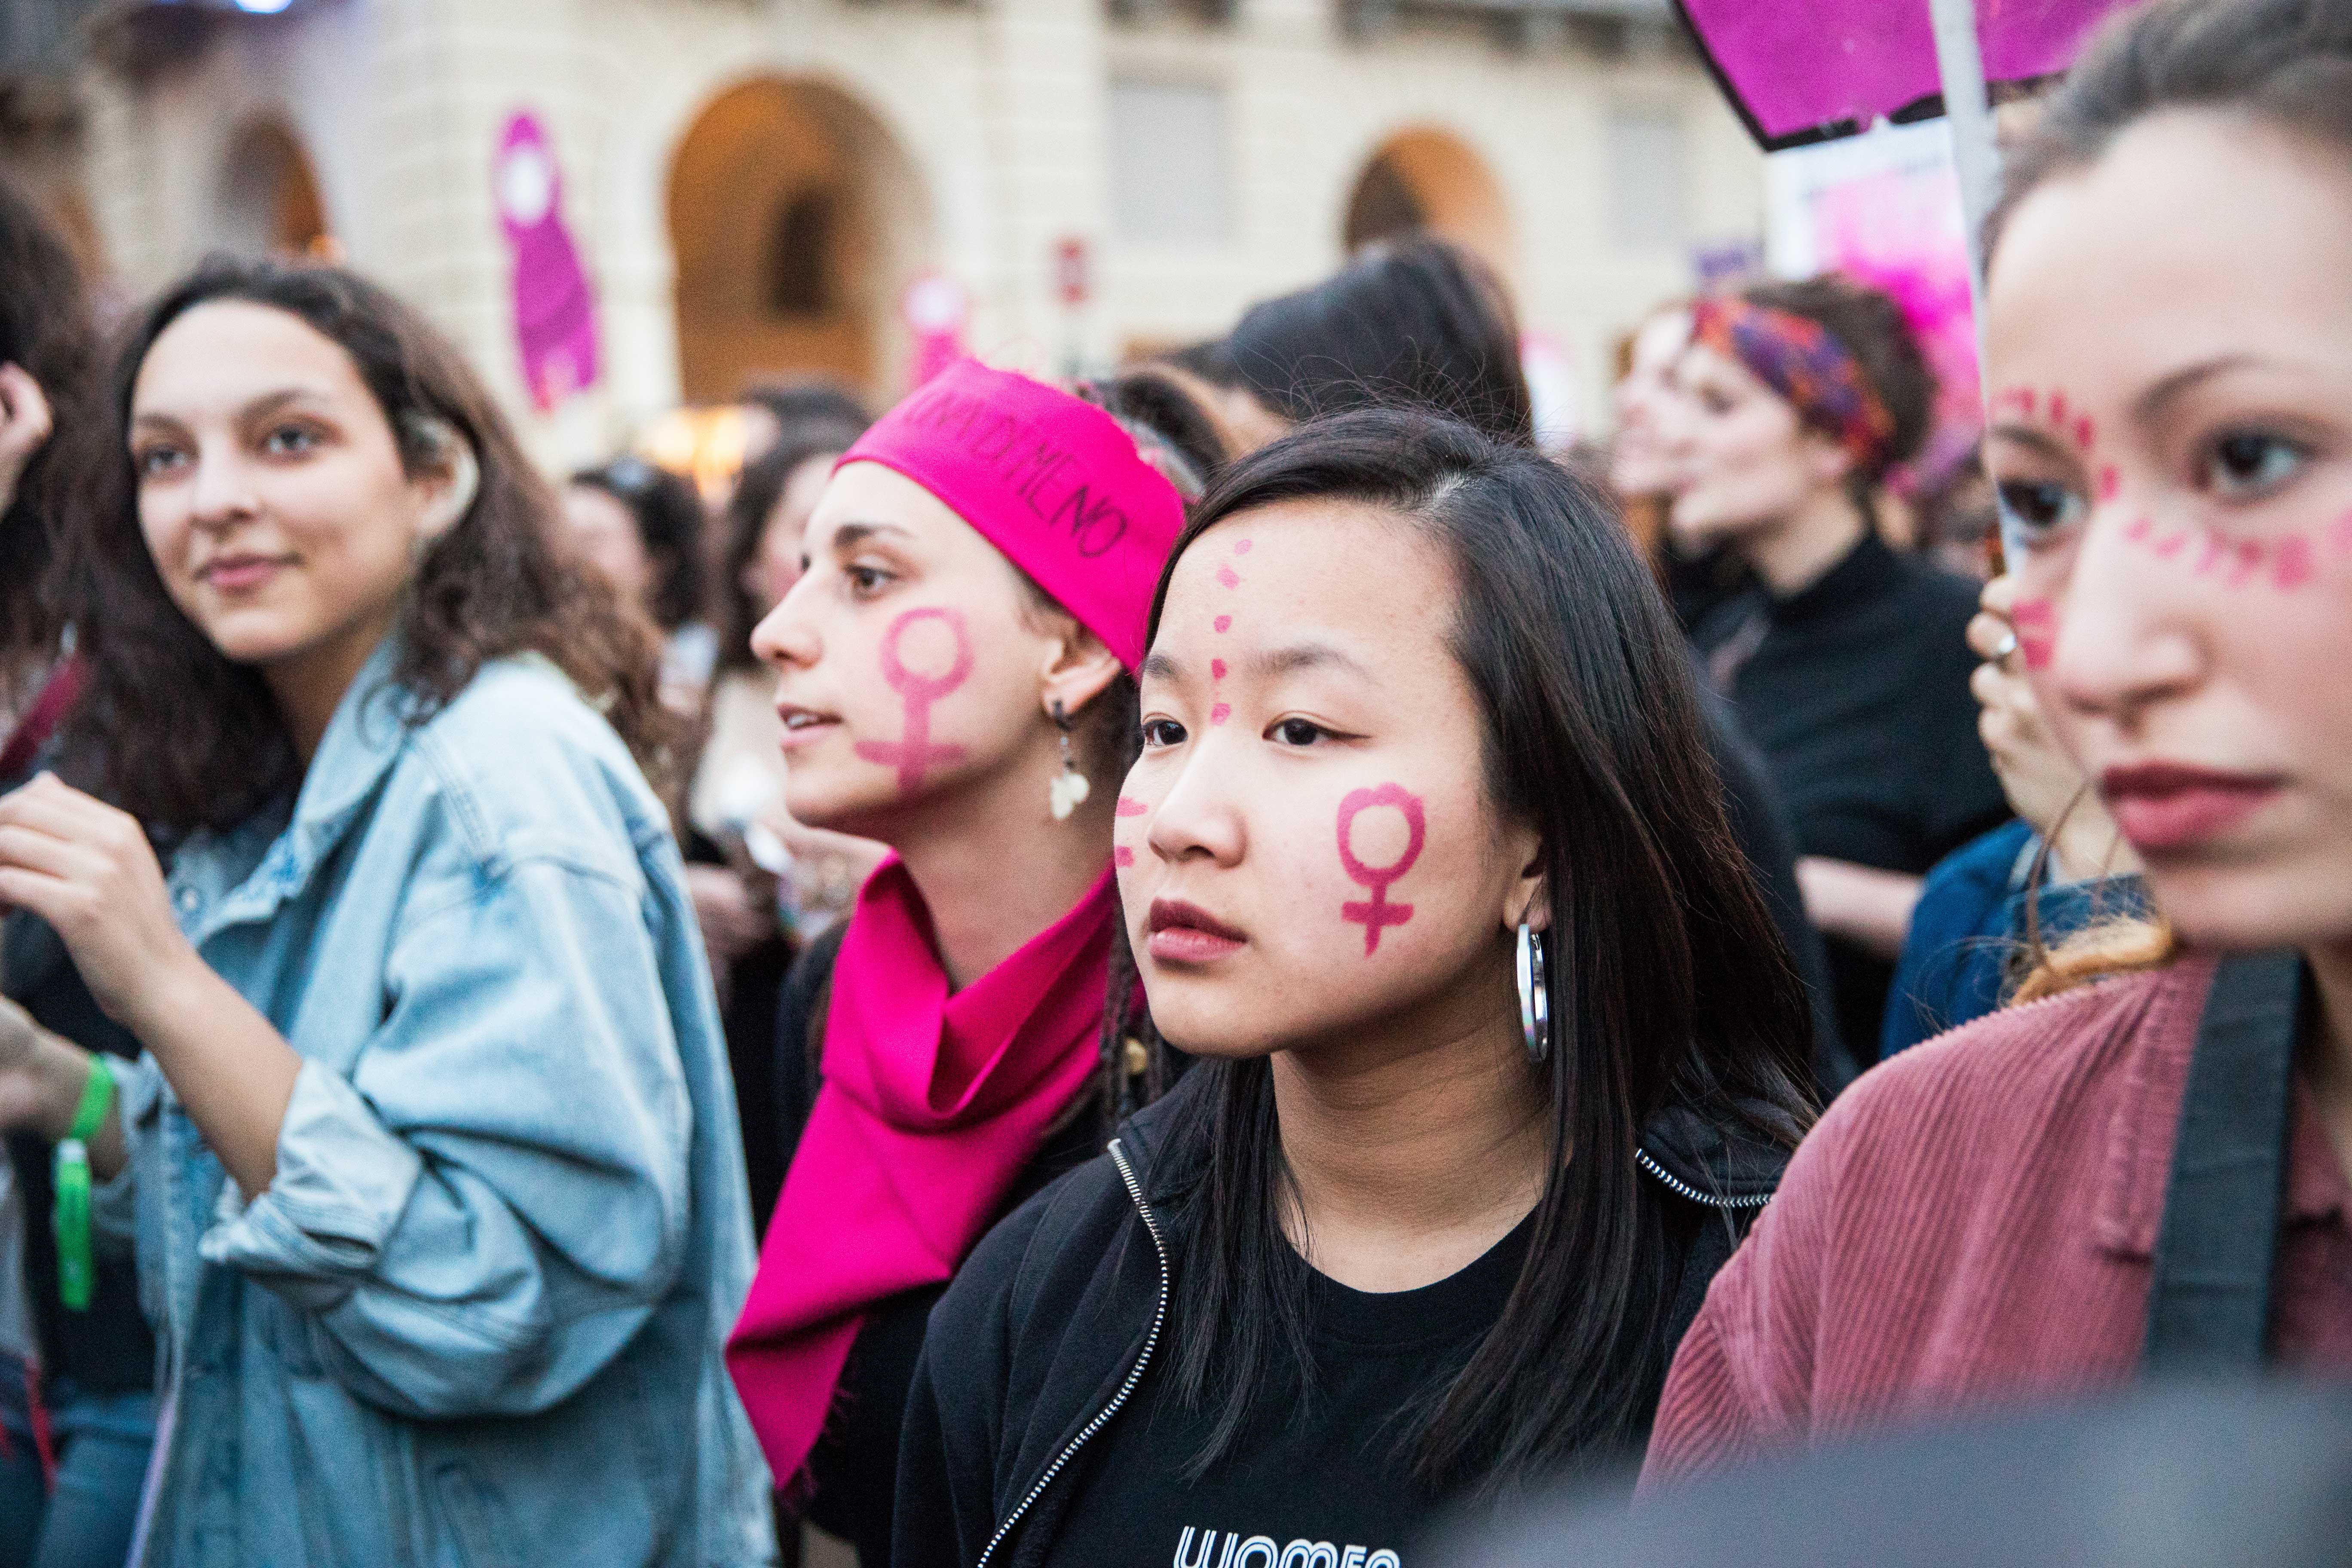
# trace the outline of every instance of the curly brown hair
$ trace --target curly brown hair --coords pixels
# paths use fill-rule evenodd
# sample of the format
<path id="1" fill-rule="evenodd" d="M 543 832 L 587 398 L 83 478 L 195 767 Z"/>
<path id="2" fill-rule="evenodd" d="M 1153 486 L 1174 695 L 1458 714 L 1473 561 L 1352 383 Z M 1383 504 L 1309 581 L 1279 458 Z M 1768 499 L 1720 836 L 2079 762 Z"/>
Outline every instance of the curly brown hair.
<path id="1" fill-rule="evenodd" d="M 0 362 L 15 363 L 37 382 L 49 404 L 57 432 L 68 432 L 82 421 L 96 343 L 81 276 L 68 245 L 28 195 L 0 180 Z M 0 518 L 0 691 L 53 654 L 63 625 L 50 578 L 58 510 L 65 487 L 58 482 L 60 435 L 53 435 L 50 445 L 30 459 Z"/>
<path id="2" fill-rule="evenodd" d="M 165 835 L 232 826 L 299 783 L 300 766 L 280 713 L 258 671 L 225 657 L 170 598 L 142 534 L 128 433 L 135 378 L 157 339 L 182 316 L 203 304 L 233 300 L 285 310 L 345 350 L 388 421 L 408 472 L 426 472 L 443 458 L 436 428 L 453 429 L 478 455 L 481 486 L 467 513 L 422 554 L 398 616 L 396 679 L 408 695 L 407 720 L 420 724 L 456 697 L 488 660 L 530 652 L 548 658 L 599 708 L 657 784 L 670 768 L 674 728 L 657 700 L 658 648 L 639 618 L 625 615 L 608 587 L 554 547 L 555 493 L 527 459 L 508 422 L 458 351 L 418 313 L 380 287 L 340 268 L 215 258 L 173 287 L 128 324 L 113 348 L 101 404 L 78 452 L 68 599 L 91 684 L 68 734 L 66 770 Z"/>

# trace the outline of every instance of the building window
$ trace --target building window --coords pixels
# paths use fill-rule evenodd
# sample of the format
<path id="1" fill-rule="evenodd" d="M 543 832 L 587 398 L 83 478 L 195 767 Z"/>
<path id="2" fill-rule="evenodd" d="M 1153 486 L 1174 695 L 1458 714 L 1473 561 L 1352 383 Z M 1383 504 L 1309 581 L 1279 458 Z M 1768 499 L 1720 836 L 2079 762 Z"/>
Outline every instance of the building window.
<path id="1" fill-rule="evenodd" d="M 1225 95 L 1222 88 L 1114 79 L 1109 98 L 1111 205 L 1114 235 L 1123 242 L 1156 246 L 1213 246 L 1232 238 L 1231 192 Z"/>
<path id="2" fill-rule="evenodd" d="M 1612 237 L 1618 248 L 1633 251 L 1678 250 L 1685 245 L 1689 232 L 1685 132 L 1682 119 L 1669 112 L 1652 110 L 1620 110 L 1611 114 L 1606 132 Z"/>
<path id="3" fill-rule="evenodd" d="M 832 191 L 817 190 L 794 193 L 779 205 L 771 224 L 766 261 L 766 301 L 770 313 L 781 317 L 824 317 L 835 310 L 831 262 L 835 238 L 837 206 Z"/>

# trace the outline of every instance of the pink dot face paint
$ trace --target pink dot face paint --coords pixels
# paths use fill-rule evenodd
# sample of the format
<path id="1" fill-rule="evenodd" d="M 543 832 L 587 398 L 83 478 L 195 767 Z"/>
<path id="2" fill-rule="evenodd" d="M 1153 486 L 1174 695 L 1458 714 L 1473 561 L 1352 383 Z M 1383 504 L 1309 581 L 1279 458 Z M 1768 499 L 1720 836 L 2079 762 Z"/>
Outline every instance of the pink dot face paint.
<path id="1" fill-rule="evenodd" d="M 1213 679 L 1223 680 L 1228 673 L 1227 662 L 1221 658 L 1213 658 L 1211 666 Z"/>
<path id="2" fill-rule="evenodd" d="M 1114 865 L 1120 868 L 1131 868 L 1135 863 L 1135 855 L 1131 848 L 1124 845 L 1114 847 Z"/>
<path id="3" fill-rule="evenodd" d="M 1143 802 L 1129 796 L 1121 795 L 1117 800 L 1115 811 L 1118 817 L 1124 818 L 1140 817 L 1149 814 L 1150 807 Z"/>
<path id="4" fill-rule="evenodd" d="M 1237 556 L 1244 555 L 1248 553 L 1252 547 L 1252 541 L 1246 538 L 1236 541 L 1233 548 L 1233 553 Z"/>
<path id="5" fill-rule="evenodd" d="M 910 795 L 919 788 L 929 769 L 962 759 L 962 746 L 930 742 L 930 709 L 935 702 L 957 689 L 968 679 L 975 665 L 972 646 L 963 616 L 952 608 L 921 607 L 904 612 L 890 623 L 878 652 L 885 679 L 900 696 L 905 709 L 902 736 L 898 742 L 856 742 L 854 750 L 861 759 L 896 768 L 900 795 Z M 952 637 L 952 661 L 945 673 L 930 674 L 907 667 L 901 647 L 908 631 L 929 620 L 945 626 Z"/>
<path id="6" fill-rule="evenodd" d="M 1229 565 L 1221 564 L 1217 570 L 1216 576 L 1220 584 L 1229 589 L 1240 586 L 1241 579 Z"/>
<path id="7" fill-rule="evenodd" d="M 2092 416 L 2073 407 L 2064 390 L 2051 390 L 2045 397 L 2033 388 L 2006 388 L 1992 400 L 1995 414 L 2011 410 L 2022 421 L 2045 426 L 2088 457 L 2095 444 L 2096 427 Z"/>
<path id="8" fill-rule="evenodd" d="M 2016 603 L 2011 610 L 2011 623 L 2027 668 L 2032 671 L 2046 668 L 2053 660 L 2058 632 L 2058 620 L 2055 606 L 2047 600 L 2028 600 Z"/>
<path id="9" fill-rule="evenodd" d="M 2097 493 L 2099 500 L 2104 503 L 2113 501 L 2120 492 L 2120 474 L 2114 465 L 2106 465 L 2100 470 Z"/>
<path id="10" fill-rule="evenodd" d="M 1413 905 L 1388 901 L 1388 889 L 1410 870 L 1423 850 L 1425 837 L 1425 816 L 1423 800 L 1392 782 L 1352 791 L 1342 799 L 1336 820 L 1338 853 L 1349 879 L 1370 890 L 1370 899 L 1342 902 L 1342 920 L 1365 926 L 1365 955 L 1369 958 L 1378 952 L 1382 929 L 1402 925 L 1412 919 Z M 1385 867 L 1368 867 L 1356 857 L 1351 843 L 1352 831 L 1360 813 L 1376 807 L 1391 807 L 1401 812 L 1407 828 L 1407 842 L 1398 860 Z"/>
<path id="11" fill-rule="evenodd" d="M 2315 556 L 2310 542 L 2300 536 L 2292 536 L 2280 542 L 2273 561 L 2272 578 L 2274 586 L 2283 591 L 2294 591 L 2310 582 L 2316 574 Z"/>
<path id="12" fill-rule="evenodd" d="M 1232 709 L 1229 703 L 1220 701 L 1213 704 L 1210 715 L 1211 725 L 1221 726 L 1227 722 L 1231 716 Z"/>
<path id="13" fill-rule="evenodd" d="M 1233 617 L 1229 616 L 1220 616 L 1215 617 L 1213 624 L 1214 631 L 1220 634 L 1228 633 L 1233 623 Z"/>

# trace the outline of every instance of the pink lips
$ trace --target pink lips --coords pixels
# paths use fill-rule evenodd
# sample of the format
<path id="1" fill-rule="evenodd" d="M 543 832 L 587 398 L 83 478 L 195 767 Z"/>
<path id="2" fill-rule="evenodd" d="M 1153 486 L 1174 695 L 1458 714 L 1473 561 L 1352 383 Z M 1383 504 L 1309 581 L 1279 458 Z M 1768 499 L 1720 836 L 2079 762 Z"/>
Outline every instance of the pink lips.
<path id="1" fill-rule="evenodd" d="M 1149 953 L 1159 962 L 1181 964 L 1206 964 L 1237 951 L 1247 940 L 1246 935 L 1219 921 L 1197 906 L 1179 900 L 1155 899 L 1148 914 Z"/>
<path id="2" fill-rule="evenodd" d="M 786 725 L 781 744 L 783 751 L 789 752 L 812 745 L 838 730 L 841 726 L 837 719 L 788 704 L 780 704 L 777 711 Z M 803 721 L 797 724 L 792 722 L 796 717 Z"/>
<path id="3" fill-rule="evenodd" d="M 276 576 L 289 563 L 282 558 L 254 556 L 234 556 L 215 559 L 202 569 L 200 575 L 205 583 L 218 592 L 228 594 L 247 593 L 261 586 Z"/>
<path id="4" fill-rule="evenodd" d="M 2272 776 L 2229 773 L 2169 763 L 2108 768 L 2100 778 L 2101 794 L 2125 836 L 2144 854 L 2182 850 L 2221 835 L 2266 804 L 2282 788 L 2282 781 Z"/>

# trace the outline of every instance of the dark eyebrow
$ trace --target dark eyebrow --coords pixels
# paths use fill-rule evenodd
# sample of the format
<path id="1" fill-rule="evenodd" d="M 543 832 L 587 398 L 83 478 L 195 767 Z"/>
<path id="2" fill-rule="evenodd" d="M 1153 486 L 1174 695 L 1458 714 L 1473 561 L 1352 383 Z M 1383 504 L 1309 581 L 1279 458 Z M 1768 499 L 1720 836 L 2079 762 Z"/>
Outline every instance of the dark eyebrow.
<path id="1" fill-rule="evenodd" d="M 2223 355 L 2189 365 L 2166 375 L 2133 402 L 2134 420 L 2144 425 L 2155 423 L 2170 405 L 2203 383 L 2227 372 L 2256 363 L 2256 356 L 2242 353 Z"/>
<path id="2" fill-rule="evenodd" d="M 835 530 L 828 546 L 837 552 L 850 550 L 884 535 L 894 535 L 902 540 L 912 541 L 914 536 L 910 531 L 895 524 L 885 522 L 848 522 Z"/>
<path id="3" fill-rule="evenodd" d="M 2080 450 L 2039 426 L 2001 420 L 1990 426 L 1987 433 L 1988 438 L 1998 437 L 2032 447 L 2043 456 L 2060 461 L 2081 461 Z"/>
<path id="4" fill-rule="evenodd" d="M 272 391 L 252 400 L 237 410 L 236 417 L 242 421 L 265 417 L 278 411 L 287 405 L 309 398 L 325 398 L 327 395 L 313 388 L 291 387 Z M 170 414 L 143 412 L 133 414 L 132 426 L 159 423 L 178 426 L 184 422 Z"/>
<path id="5" fill-rule="evenodd" d="M 1252 668 L 1266 675 L 1278 676 L 1318 668 L 1340 668 L 1370 682 L 1375 679 L 1370 669 L 1355 658 L 1328 644 L 1309 642 L 1290 645 L 1252 655 L 1248 661 Z"/>
<path id="6" fill-rule="evenodd" d="M 1182 669 L 1181 662 L 1167 652 L 1155 651 L 1147 656 L 1139 673 L 1144 679 L 1173 681 L 1181 679 Z"/>

